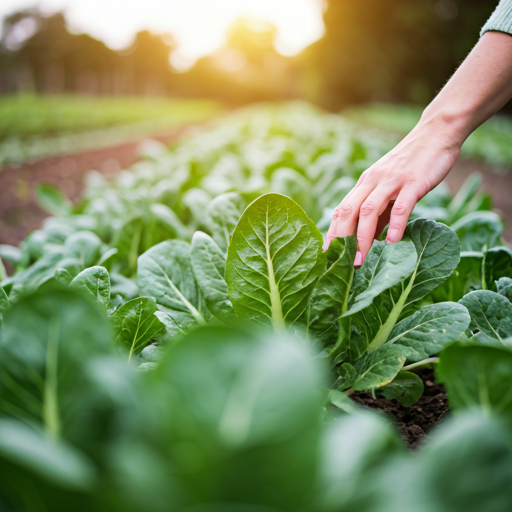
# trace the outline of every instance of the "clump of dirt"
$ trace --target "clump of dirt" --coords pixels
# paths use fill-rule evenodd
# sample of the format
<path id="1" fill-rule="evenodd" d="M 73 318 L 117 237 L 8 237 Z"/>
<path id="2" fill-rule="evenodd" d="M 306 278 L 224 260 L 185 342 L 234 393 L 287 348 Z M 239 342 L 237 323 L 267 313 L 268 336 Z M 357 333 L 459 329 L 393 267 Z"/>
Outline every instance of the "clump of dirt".
<path id="1" fill-rule="evenodd" d="M 425 388 L 422 398 L 410 407 L 404 407 L 395 400 L 389 400 L 379 395 L 374 399 L 370 393 L 355 392 L 350 396 L 358 403 L 369 408 L 381 410 L 392 416 L 400 435 L 412 450 L 417 448 L 432 429 L 449 412 L 448 399 L 443 385 L 435 382 L 434 371 L 429 368 L 422 368 L 414 371 L 423 381 Z"/>

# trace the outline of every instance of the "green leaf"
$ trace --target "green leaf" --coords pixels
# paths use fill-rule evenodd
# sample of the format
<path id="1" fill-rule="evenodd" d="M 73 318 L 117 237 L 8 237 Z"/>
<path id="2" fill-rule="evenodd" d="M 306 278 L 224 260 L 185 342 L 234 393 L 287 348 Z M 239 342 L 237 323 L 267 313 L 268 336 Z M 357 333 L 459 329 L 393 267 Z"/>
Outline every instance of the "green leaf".
<path id="1" fill-rule="evenodd" d="M 10 262 L 14 265 L 17 265 L 21 258 L 22 252 L 19 248 L 14 246 L 8 245 L 0 244 L 0 257 Z"/>
<path id="2" fill-rule="evenodd" d="M 405 371 L 399 373 L 392 382 L 378 390 L 385 398 L 397 400 L 400 404 L 406 407 L 409 407 L 419 400 L 423 394 L 424 388 L 423 382 L 419 376 L 410 372 Z"/>
<path id="3" fill-rule="evenodd" d="M 72 259 L 77 261 L 82 269 L 95 265 L 99 259 L 101 254 L 102 242 L 100 238 L 95 233 L 88 231 L 80 231 L 69 236 L 66 240 L 64 245 L 66 258 Z"/>
<path id="4" fill-rule="evenodd" d="M 481 276 L 482 270 L 483 253 L 479 252 L 462 252 L 460 255 L 460 262 L 455 270 L 448 280 L 432 292 L 432 296 L 435 302 L 443 302 L 448 301 L 457 302 L 465 295 L 471 291 L 482 288 L 482 280 Z"/>
<path id="5" fill-rule="evenodd" d="M 39 427 L 55 438 L 63 436 L 69 439 L 84 439 L 84 424 L 91 420 L 91 409 L 94 405 L 94 399 L 90 392 L 89 379 L 89 366 L 91 359 L 113 353 L 111 324 L 98 306 L 75 291 L 68 289 L 48 289 L 20 299 L 5 313 L 0 338 L 0 413 Z"/>
<path id="6" fill-rule="evenodd" d="M 270 188 L 272 192 L 289 197 L 303 208 L 307 213 L 314 214 L 315 204 L 315 198 L 311 192 L 311 183 L 302 175 L 295 170 L 290 168 L 281 168 L 275 170 L 271 179 Z"/>
<path id="7" fill-rule="evenodd" d="M 213 238 L 222 250 L 226 252 L 230 242 L 231 236 L 244 210 L 246 203 L 244 199 L 237 193 L 231 192 L 217 196 L 211 201 L 206 211 L 206 216 L 207 224 L 211 230 Z"/>
<path id="8" fill-rule="evenodd" d="M 116 345 L 123 345 L 129 352 L 129 360 L 136 354 L 140 353 L 148 343 L 152 340 L 164 329 L 164 325 L 156 315 L 157 309 L 156 303 L 154 299 L 145 297 L 140 297 L 127 302 L 117 309 L 112 316 L 112 320 L 116 336 L 115 341 Z"/>
<path id="9" fill-rule="evenodd" d="M 314 339 L 326 344 L 336 342 L 339 328 L 338 318 L 347 310 L 348 298 L 354 272 L 354 261 L 357 245 L 355 235 L 341 239 L 337 238 L 333 239 L 325 255 L 328 261 L 328 268 L 321 277 L 313 290 L 309 304 L 305 312 L 304 322 L 309 332 L 313 335 Z"/>
<path id="10" fill-rule="evenodd" d="M 173 232 L 175 237 L 184 240 L 189 240 L 191 235 L 190 230 L 183 223 L 172 209 L 163 204 L 155 203 L 150 206 L 151 212 L 156 219 Z"/>
<path id="11" fill-rule="evenodd" d="M 192 241 L 191 262 L 194 275 L 205 301 L 207 307 L 212 314 L 218 319 L 224 322 L 229 322 L 236 319 L 235 312 L 228 296 L 228 288 L 224 277 L 226 264 L 226 256 L 212 238 L 208 235 L 199 231 L 194 234 Z"/>
<path id="12" fill-rule="evenodd" d="M 335 387 L 340 390 L 345 390 L 351 388 L 358 377 L 357 372 L 353 365 L 349 363 L 344 363 L 337 368 L 339 377 L 335 383 Z"/>
<path id="13" fill-rule="evenodd" d="M 501 295 L 505 296 L 508 300 L 512 302 L 512 279 L 507 277 L 503 277 L 498 280 L 496 284 L 497 288 L 497 292 Z"/>
<path id="14" fill-rule="evenodd" d="M 510 346 L 510 340 L 508 340 L 512 335 L 512 303 L 504 296 L 488 290 L 479 290 L 468 294 L 458 302 L 468 309 L 471 318 L 470 329 L 474 335 L 471 339 L 472 342 L 502 346 Z"/>
<path id="15" fill-rule="evenodd" d="M 328 394 L 327 403 L 333 405 L 345 413 L 349 414 L 353 414 L 358 412 L 363 408 L 359 404 L 350 398 L 347 394 L 337 390 L 331 389 Z"/>
<path id="16" fill-rule="evenodd" d="M 488 289 L 495 290 L 495 281 L 497 281 L 503 277 L 512 277 L 512 249 L 505 247 L 494 247 L 487 251 L 484 256 L 484 277 L 487 290 Z"/>
<path id="17" fill-rule="evenodd" d="M 409 223 L 405 233 L 415 245 L 418 256 L 418 260 L 414 283 L 406 302 L 405 306 L 422 299 L 450 277 L 459 263 L 461 247 L 453 230 L 443 224 L 427 219 L 418 219 Z"/>
<path id="18" fill-rule="evenodd" d="M 326 260 L 322 252 L 322 236 L 314 224 L 297 204 L 290 199 L 276 194 L 267 194 L 253 202 L 245 211 L 236 228 L 229 248 L 226 269 L 226 278 L 229 296 L 239 318 L 265 325 L 273 324 L 276 329 L 282 328 L 285 324 L 292 325 L 302 314 L 307 306 L 312 292 L 326 265 Z"/>
<path id="19" fill-rule="evenodd" d="M 8 461 L 16 467 L 35 475 L 57 487 L 72 490 L 91 490 L 97 477 L 95 469 L 89 460 L 71 445 L 62 440 L 56 440 L 20 422 L 9 419 L 0 419 L 0 460 Z"/>
<path id="20" fill-rule="evenodd" d="M 453 198 L 447 208 L 451 220 L 456 220 L 459 218 L 466 212 L 466 208 L 474 198 L 482 182 L 482 176 L 478 173 L 472 173 L 464 182 L 457 193 Z"/>
<path id="21" fill-rule="evenodd" d="M 55 271 L 54 276 L 55 280 L 59 282 L 61 284 L 65 286 L 69 286 L 73 279 L 73 277 L 66 268 L 57 268 Z"/>
<path id="22" fill-rule="evenodd" d="M 194 278 L 191 263 L 191 246 L 187 242 L 175 240 L 160 243 L 153 247 L 140 256 L 138 260 L 137 277 L 137 282 L 140 294 L 144 296 L 154 297 L 157 303 L 165 307 L 167 312 L 172 316 L 179 325 L 187 326 L 194 323 L 205 324 L 205 307 L 197 284 Z"/>
<path id="23" fill-rule="evenodd" d="M 36 199 L 39 205 L 45 212 L 58 217 L 66 217 L 72 213 L 72 202 L 63 194 L 61 190 L 54 186 L 49 184 L 41 183 L 37 185 L 35 193 L 36 195 Z"/>
<path id="24" fill-rule="evenodd" d="M 387 385 L 395 378 L 402 368 L 407 358 L 408 352 L 406 348 L 395 345 L 384 345 L 378 349 L 367 353 L 353 365 L 357 373 L 357 378 L 352 386 L 356 390 L 360 391 L 371 390 Z"/>
<path id="25" fill-rule="evenodd" d="M 482 251 L 485 247 L 490 248 L 494 247 L 497 243 L 503 232 L 503 224 L 501 218 L 496 213 L 488 211 L 471 212 L 454 223 L 451 227 L 456 233 L 460 240 L 462 251 Z"/>
<path id="26" fill-rule="evenodd" d="M 425 306 L 411 316 L 406 318 L 397 324 L 392 331 L 386 344 L 394 344 L 409 348 L 407 359 L 414 362 L 419 361 L 439 352 L 447 346 L 459 339 L 469 326 L 470 317 L 466 307 L 456 303 L 447 302 Z"/>
<path id="27" fill-rule="evenodd" d="M 10 302 L 9 297 L 4 288 L 0 286 L 0 314 L 4 311 L 8 309 L 10 306 Z"/>
<path id="28" fill-rule="evenodd" d="M 103 267 L 99 266 L 95 266 L 86 269 L 79 274 L 71 281 L 70 286 L 73 288 L 84 291 L 89 294 L 103 306 L 105 310 L 109 307 L 110 301 L 110 277 L 108 271 Z"/>
<path id="29" fill-rule="evenodd" d="M 476 406 L 480 407 L 485 414 L 492 412 L 504 415 L 512 420 L 512 388 L 510 384 L 512 377 L 512 353 L 508 350 L 489 347 L 453 345 L 444 350 L 440 355 L 440 359 L 436 371 L 436 376 L 446 387 L 451 409 L 457 412 Z"/>
<path id="30" fill-rule="evenodd" d="M 195 500 L 201 494 L 222 502 L 262 504 L 277 510 L 299 510 L 315 490 L 320 422 L 324 397 L 322 364 L 308 350 L 302 340 L 282 335 L 262 334 L 219 327 L 204 327 L 193 331 L 171 349 L 149 377 L 152 384 L 149 392 L 160 397 L 159 425 L 164 412 L 170 415 L 164 446 L 173 445 L 172 453 L 177 454 L 180 446 L 188 449 L 191 454 L 207 454 L 207 458 L 173 457 L 173 465 L 178 474 L 185 474 Z M 191 463 L 197 468 L 197 460 L 206 471 L 190 471 Z M 278 491 L 263 492 L 269 487 Z"/>
<path id="31" fill-rule="evenodd" d="M 345 313 L 347 317 L 369 306 L 375 297 L 384 291 L 405 280 L 416 269 L 417 257 L 415 246 L 412 242 L 406 241 L 393 244 L 375 241 L 362 267 L 355 273 L 353 286 L 351 294 L 352 298 L 349 310 Z"/>
<path id="32" fill-rule="evenodd" d="M 392 330 L 399 319 L 406 317 L 417 308 L 414 304 L 423 298 L 451 275 L 459 261 L 459 244 L 455 233 L 446 226 L 428 219 L 417 219 L 408 224 L 406 232 L 415 246 L 417 257 L 416 265 L 410 278 L 406 278 L 377 295 L 370 304 L 360 311 L 350 314 L 350 310 L 341 318 L 340 341 L 336 350 L 342 360 L 355 361 L 367 350 L 376 350 L 388 340 Z M 352 302 L 357 303 L 357 293 L 365 293 L 364 283 L 368 280 L 362 280 L 359 286 L 354 286 Z M 369 261 L 374 265 L 378 264 L 378 258 L 373 258 Z M 376 243 L 377 251 L 383 246 Z M 409 258 L 408 251 L 403 256 Z"/>

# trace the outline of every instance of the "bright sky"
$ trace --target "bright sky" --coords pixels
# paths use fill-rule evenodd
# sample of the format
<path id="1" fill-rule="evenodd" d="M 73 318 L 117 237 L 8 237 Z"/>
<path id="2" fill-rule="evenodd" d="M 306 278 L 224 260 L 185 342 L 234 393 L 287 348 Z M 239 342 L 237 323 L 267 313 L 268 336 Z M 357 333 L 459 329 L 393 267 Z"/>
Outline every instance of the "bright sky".
<path id="1" fill-rule="evenodd" d="M 179 45 L 178 60 L 177 64 L 185 67 L 199 57 L 214 51 L 222 45 L 227 27 L 240 16 L 247 16 L 268 20 L 278 27 L 277 50 L 284 55 L 293 55 L 321 37 L 324 29 L 322 18 L 322 0 L 42 0 L 38 3 L 47 11 L 65 10 L 69 25 L 74 29 L 89 33 L 115 48 L 126 46 L 137 31 L 144 29 L 160 32 L 171 32 L 175 37 Z M 0 0 L 0 17 L 19 9 L 36 5 L 38 0 Z"/>

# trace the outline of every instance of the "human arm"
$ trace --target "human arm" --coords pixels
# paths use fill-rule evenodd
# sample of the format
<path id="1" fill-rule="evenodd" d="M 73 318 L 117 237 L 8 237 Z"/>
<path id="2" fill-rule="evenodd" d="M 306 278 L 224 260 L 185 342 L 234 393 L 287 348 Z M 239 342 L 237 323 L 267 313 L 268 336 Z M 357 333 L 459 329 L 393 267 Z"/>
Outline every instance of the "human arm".
<path id="1" fill-rule="evenodd" d="M 370 249 L 376 234 L 389 222 L 387 237 L 388 242 L 398 242 L 402 237 L 410 215 L 418 200 L 440 183 L 450 171 L 459 155 L 462 144 L 473 131 L 495 113 L 512 98 L 512 36 L 506 33 L 490 31 L 484 34 L 472 51 L 439 94 L 425 110 L 417 126 L 390 152 L 364 172 L 354 188 L 335 210 L 324 246 L 325 250 L 333 238 L 351 235 L 357 230 L 358 250 L 355 265 L 361 265 Z"/>

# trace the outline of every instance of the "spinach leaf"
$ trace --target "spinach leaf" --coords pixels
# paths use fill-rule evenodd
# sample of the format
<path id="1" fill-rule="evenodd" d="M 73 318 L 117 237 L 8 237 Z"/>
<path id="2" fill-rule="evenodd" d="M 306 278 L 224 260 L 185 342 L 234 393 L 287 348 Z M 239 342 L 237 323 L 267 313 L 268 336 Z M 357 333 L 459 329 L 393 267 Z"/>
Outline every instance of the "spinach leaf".
<path id="1" fill-rule="evenodd" d="M 137 284 L 141 295 L 155 298 L 157 303 L 165 307 L 168 314 L 172 316 L 178 325 L 205 324 L 207 319 L 205 315 L 207 312 L 197 284 L 194 278 L 191 262 L 191 245 L 185 242 L 176 240 L 171 240 L 154 246 L 139 257 L 137 272 Z"/>
<path id="2" fill-rule="evenodd" d="M 302 319 L 308 332 L 312 334 L 315 339 L 326 345 L 336 341 L 339 329 L 338 319 L 346 310 L 354 272 L 354 261 L 357 243 L 354 235 L 343 239 L 336 238 L 332 241 L 326 254 L 328 267 L 321 277 L 313 290 L 308 306 Z"/>
<path id="3" fill-rule="evenodd" d="M 479 290 L 468 294 L 458 302 L 467 308 L 471 317 L 470 330 L 473 335 L 470 341 L 480 344 L 502 347 L 507 347 L 512 346 L 512 304 L 507 298 L 500 294 L 487 290 Z"/>
<path id="4" fill-rule="evenodd" d="M 116 336 L 115 341 L 115 345 L 123 345 L 129 352 L 128 361 L 136 354 L 140 353 L 144 347 L 160 333 L 164 328 L 163 324 L 156 315 L 157 307 L 155 300 L 151 298 L 143 297 L 130 300 L 117 309 L 112 316 L 112 320 Z"/>
<path id="5" fill-rule="evenodd" d="M 212 233 L 213 238 L 222 250 L 226 252 L 230 242 L 231 236 L 244 210 L 246 203 L 242 196 L 234 192 L 230 192 L 218 196 L 211 201 L 207 208 L 206 213 L 207 223 Z"/>
<path id="6" fill-rule="evenodd" d="M 69 216 L 72 212 L 72 203 L 63 193 L 59 188 L 49 184 L 41 183 L 37 185 L 35 192 L 37 202 L 42 209 L 51 215 L 58 216 Z"/>
<path id="7" fill-rule="evenodd" d="M 512 389 L 510 385 L 512 374 L 512 351 L 483 346 L 465 346 L 456 344 L 447 348 L 441 353 L 439 363 L 436 370 L 436 376 L 446 387 L 451 409 L 457 412 L 476 406 L 480 408 L 485 415 L 491 412 L 504 415 L 512 421 Z"/>
<path id="8" fill-rule="evenodd" d="M 70 286 L 76 289 L 84 291 L 89 294 L 103 306 L 105 310 L 109 307 L 110 301 L 110 277 L 108 271 L 103 267 L 99 266 L 95 266 L 84 270 L 71 281 Z"/>
<path id="9" fill-rule="evenodd" d="M 497 292 L 502 295 L 506 297 L 508 300 L 512 302 L 512 279 L 508 277 L 502 277 L 496 282 Z"/>
<path id="10" fill-rule="evenodd" d="M 228 288 L 224 277 L 226 264 L 226 256 L 215 242 L 209 235 L 199 231 L 194 234 L 192 241 L 191 262 L 194 276 L 204 298 L 205 303 L 210 312 L 218 319 L 224 322 L 230 322 L 236 318 L 235 312 L 228 296 Z"/>
<path id="11" fill-rule="evenodd" d="M 90 414 L 94 401 L 90 395 L 89 375 L 88 370 L 91 359 L 104 355 L 112 354 L 112 329 L 104 313 L 91 301 L 69 289 L 48 289 L 20 299 L 5 314 L 0 336 L 0 413 L 36 426 L 56 438 L 80 439 L 83 435 L 83 426 Z"/>
<path id="12" fill-rule="evenodd" d="M 419 400 L 423 394 L 424 390 L 424 386 L 423 382 L 419 376 L 411 372 L 406 371 L 402 371 L 395 377 L 393 381 L 380 389 L 378 392 L 388 399 L 396 399 L 402 406 L 409 407 Z"/>
<path id="13" fill-rule="evenodd" d="M 468 214 L 456 221 L 451 227 L 456 233 L 460 240 L 462 251 L 481 251 L 485 248 L 492 248 L 497 244 L 503 232 L 503 224 L 500 218 L 496 213 L 489 211 L 476 211 Z"/>
<path id="14" fill-rule="evenodd" d="M 261 325 L 272 325 L 277 329 L 294 324 L 300 317 L 306 308 L 312 292 L 326 265 L 326 259 L 322 252 L 322 236 L 314 224 L 297 204 L 290 199 L 276 194 L 267 194 L 253 202 L 246 210 L 238 223 L 229 246 L 226 270 L 226 278 L 229 296 L 239 318 L 250 320 Z"/>

